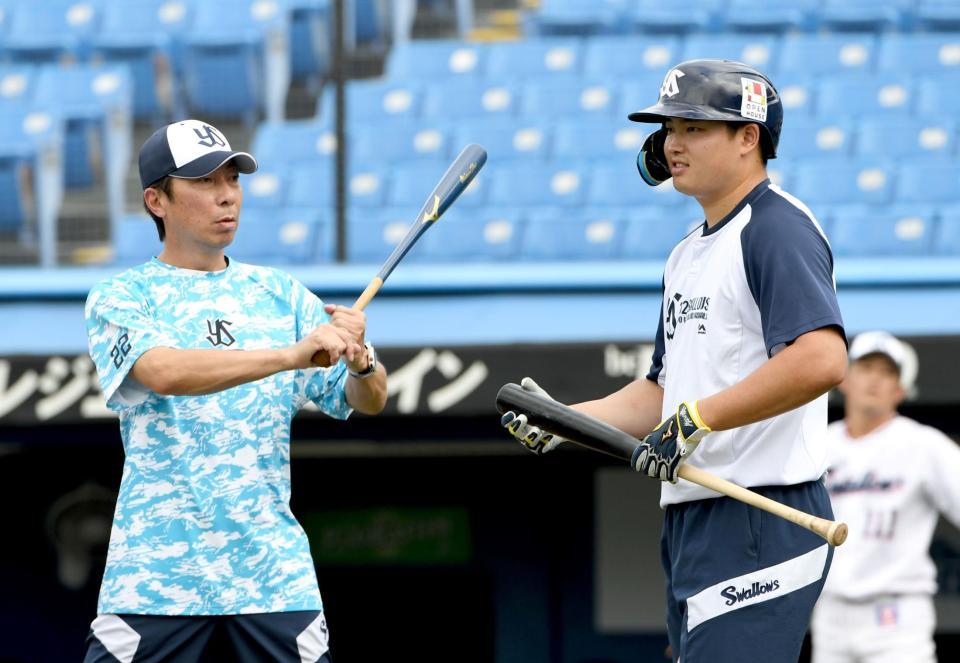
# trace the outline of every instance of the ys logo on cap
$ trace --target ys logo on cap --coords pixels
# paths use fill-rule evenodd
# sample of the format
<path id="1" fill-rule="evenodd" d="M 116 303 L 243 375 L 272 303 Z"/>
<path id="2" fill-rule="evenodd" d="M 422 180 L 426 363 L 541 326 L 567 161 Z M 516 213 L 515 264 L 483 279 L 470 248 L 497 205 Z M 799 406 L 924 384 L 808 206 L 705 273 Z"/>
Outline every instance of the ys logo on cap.
<path id="1" fill-rule="evenodd" d="M 680 69 L 672 69 L 666 76 L 662 84 L 660 92 L 661 97 L 672 97 L 679 93 L 678 79 L 686 75 Z"/>
<path id="2" fill-rule="evenodd" d="M 212 147 L 215 145 L 226 146 L 226 141 L 214 128 L 209 125 L 204 124 L 203 127 L 204 133 L 198 128 L 193 129 L 199 139 L 198 143 L 206 147 Z"/>

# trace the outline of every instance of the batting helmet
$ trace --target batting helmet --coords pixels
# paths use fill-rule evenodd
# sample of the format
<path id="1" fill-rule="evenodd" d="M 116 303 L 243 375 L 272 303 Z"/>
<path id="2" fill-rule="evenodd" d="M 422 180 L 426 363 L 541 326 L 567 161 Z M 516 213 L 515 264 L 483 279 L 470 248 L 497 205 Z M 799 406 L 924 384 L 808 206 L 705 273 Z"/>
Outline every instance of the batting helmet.
<path id="1" fill-rule="evenodd" d="M 629 120 L 644 123 L 662 123 L 668 118 L 722 121 L 741 123 L 757 123 L 761 128 L 761 151 L 765 158 L 775 158 L 783 119 L 783 108 L 778 92 L 766 76 L 748 65 L 731 60 L 692 60 L 678 64 L 669 71 L 663 81 L 658 103 L 628 115 Z M 664 153 L 665 132 L 661 129 L 648 136 L 636 161 L 641 175 L 648 184 L 656 185 L 671 177 Z"/>

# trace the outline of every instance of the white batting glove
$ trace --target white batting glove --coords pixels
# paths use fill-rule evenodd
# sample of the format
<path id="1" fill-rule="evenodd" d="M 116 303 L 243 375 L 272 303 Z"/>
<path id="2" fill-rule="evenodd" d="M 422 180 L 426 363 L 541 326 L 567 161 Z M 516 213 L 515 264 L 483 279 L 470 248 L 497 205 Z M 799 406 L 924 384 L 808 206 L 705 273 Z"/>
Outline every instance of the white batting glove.
<path id="1" fill-rule="evenodd" d="M 501 425 L 530 451 L 538 455 L 552 451 L 567 439 L 544 431 L 538 427 L 528 423 L 526 414 L 517 415 L 514 411 L 508 411 L 501 417 Z M 524 377 L 519 385 L 525 390 L 555 400 L 544 390 L 530 377 Z"/>

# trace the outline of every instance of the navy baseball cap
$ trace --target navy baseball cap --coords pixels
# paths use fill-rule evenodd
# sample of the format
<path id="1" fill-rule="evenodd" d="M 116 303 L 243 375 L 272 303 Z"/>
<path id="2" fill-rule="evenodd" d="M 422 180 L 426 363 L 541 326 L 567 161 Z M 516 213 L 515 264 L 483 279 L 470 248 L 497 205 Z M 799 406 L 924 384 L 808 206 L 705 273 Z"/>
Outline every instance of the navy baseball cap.
<path id="1" fill-rule="evenodd" d="M 204 177 L 217 169 L 233 158 L 240 172 L 247 174 L 257 171 L 258 165 L 253 156 L 245 152 L 233 151 L 225 136 L 213 126 L 198 120 L 191 119 L 169 124 L 153 133 L 143 144 L 139 153 L 139 172 L 143 189 L 167 176 L 189 179 Z"/>

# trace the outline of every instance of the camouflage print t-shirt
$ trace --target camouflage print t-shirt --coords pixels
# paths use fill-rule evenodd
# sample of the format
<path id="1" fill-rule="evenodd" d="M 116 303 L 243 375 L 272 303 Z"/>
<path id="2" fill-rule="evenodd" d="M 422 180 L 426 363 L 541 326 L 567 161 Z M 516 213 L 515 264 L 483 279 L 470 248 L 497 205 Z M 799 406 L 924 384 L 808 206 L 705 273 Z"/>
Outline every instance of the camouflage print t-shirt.
<path id="1" fill-rule="evenodd" d="M 319 299 L 291 277 L 277 270 L 232 262 L 221 272 L 202 272 L 177 268 L 155 259 L 96 285 L 85 303 L 89 347 L 108 406 L 119 413 L 125 460 L 97 612 L 166 615 L 210 615 L 323 609 L 306 535 L 289 508 L 290 488 L 289 450 L 291 417 L 310 400 L 329 416 L 344 419 L 352 413 L 345 396 L 346 371 L 342 361 L 331 368 L 289 371 L 204 396 L 163 396 L 152 392 L 134 378 L 130 369 L 143 352 L 156 347 L 215 349 L 222 352 L 286 347 L 329 319 Z"/>

